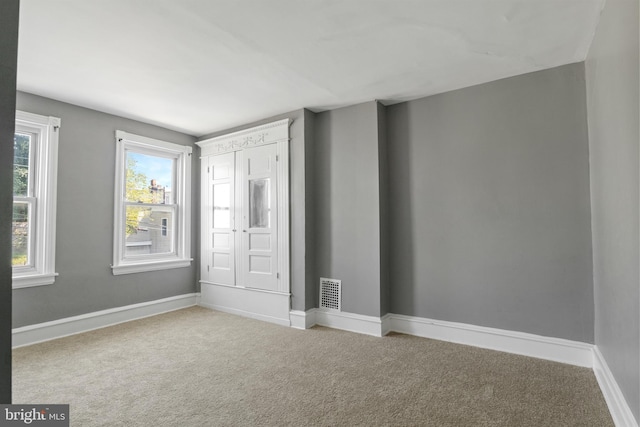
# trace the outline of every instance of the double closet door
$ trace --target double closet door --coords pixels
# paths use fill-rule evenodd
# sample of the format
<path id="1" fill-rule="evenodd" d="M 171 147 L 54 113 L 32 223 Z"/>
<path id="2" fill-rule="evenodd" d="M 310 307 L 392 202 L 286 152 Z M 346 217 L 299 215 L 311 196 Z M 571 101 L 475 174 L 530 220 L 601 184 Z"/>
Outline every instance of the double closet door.
<path id="1" fill-rule="evenodd" d="M 269 144 L 202 158 L 203 176 L 203 213 L 207 217 L 202 219 L 204 244 L 203 249 L 202 280 L 215 284 L 251 288 L 274 291 L 278 290 L 278 244 L 277 155 L 276 144 Z"/>

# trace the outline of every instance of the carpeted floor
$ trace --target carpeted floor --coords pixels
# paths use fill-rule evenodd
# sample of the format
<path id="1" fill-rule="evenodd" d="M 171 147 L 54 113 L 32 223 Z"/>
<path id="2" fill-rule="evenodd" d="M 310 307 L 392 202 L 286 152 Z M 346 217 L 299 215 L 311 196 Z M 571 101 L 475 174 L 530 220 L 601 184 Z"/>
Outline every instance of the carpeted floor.
<path id="1" fill-rule="evenodd" d="M 15 350 L 13 358 L 13 403 L 70 403 L 72 426 L 282 426 L 286 425 L 341 426 L 614 426 L 591 369 L 399 334 L 378 338 L 319 327 L 304 331 L 279 326 L 195 307 Z"/>

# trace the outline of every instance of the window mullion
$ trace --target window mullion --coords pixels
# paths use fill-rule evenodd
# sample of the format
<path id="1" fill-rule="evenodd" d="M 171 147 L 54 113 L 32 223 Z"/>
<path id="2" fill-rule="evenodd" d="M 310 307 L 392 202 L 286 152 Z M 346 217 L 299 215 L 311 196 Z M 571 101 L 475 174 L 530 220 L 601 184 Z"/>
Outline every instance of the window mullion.
<path id="1" fill-rule="evenodd" d="M 176 207 L 179 206 L 175 203 L 171 204 L 159 203 L 151 203 L 135 202 L 125 201 L 124 204 L 126 206 L 130 206 L 151 207 Z"/>
<path id="2" fill-rule="evenodd" d="M 35 202 L 37 199 L 36 197 L 24 196 L 15 196 L 14 194 L 13 198 L 14 202 L 18 202 L 29 203 Z"/>

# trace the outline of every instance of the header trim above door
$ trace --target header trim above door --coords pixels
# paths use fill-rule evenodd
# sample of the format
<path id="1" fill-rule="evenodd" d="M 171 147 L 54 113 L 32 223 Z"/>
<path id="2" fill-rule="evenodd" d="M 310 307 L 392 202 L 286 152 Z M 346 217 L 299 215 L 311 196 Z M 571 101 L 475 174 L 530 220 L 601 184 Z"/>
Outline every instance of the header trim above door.
<path id="1" fill-rule="evenodd" d="M 278 121 L 262 125 L 198 142 L 196 144 L 201 147 L 201 157 L 203 157 L 241 150 L 245 148 L 275 143 L 283 141 L 289 141 L 289 127 L 293 121 L 289 118 Z"/>

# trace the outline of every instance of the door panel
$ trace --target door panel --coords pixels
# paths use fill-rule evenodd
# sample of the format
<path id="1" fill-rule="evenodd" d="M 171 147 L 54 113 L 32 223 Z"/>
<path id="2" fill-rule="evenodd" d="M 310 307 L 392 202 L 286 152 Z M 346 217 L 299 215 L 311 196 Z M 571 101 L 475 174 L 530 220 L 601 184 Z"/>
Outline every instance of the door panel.
<path id="1" fill-rule="evenodd" d="M 260 250 L 267 251 L 271 251 L 271 236 L 267 234 L 253 234 L 249 236 L 249 250 L 260 251 Z"/>
<path id="2" fill-rule="evenodd" d="M 212 247 L 223 248 L 230 248 L 230 239 L 231 241 L 229 234 L 219 233 L 214 233 L 213 236 L 213 243 Z"/>
<path id="3" fill-rule="evenodd" d="M 231 254 L 219 253 L 214 252 L 213 255 L 212 266 L 213 264 L 214 269 L 224 269 L 226 270 L 230 269 L 231 261 Z"/>
<path id="4" fill-rule="evenodd" d="M 211 206 L 209 221 L 210 226 L 209 233 L 212 244 L 212 250 L 209 267 L 209 280 L 215 283 L 230 285 L 235 285 L 235 255 L 236 248 L 234 235 L 235 231 L 234 226 L 235 217 L 234 210 L 234 185 L 235 159 L 234 152 L 222 155 L 210 157 L 210 183 L 209 183 Z"/>
<path id="5" fill-rule="evenodd" d="M 272 144 L 243 150 L 242 173 L 242 188 L 245 195 L 243 199 L 242 268 L 244 286 L 268 290 L 277 290 L 277 215 L 276 182 L 277 176 L 276 169 L 276 145 Z"/>
<path id="6" fill-rule="evenodd" d="M 263 274 L 268 275 L 272 273 L 272 268 L 271 257 L 267 256 L 249 255 L 249 269 L 250 273 Z"/>

